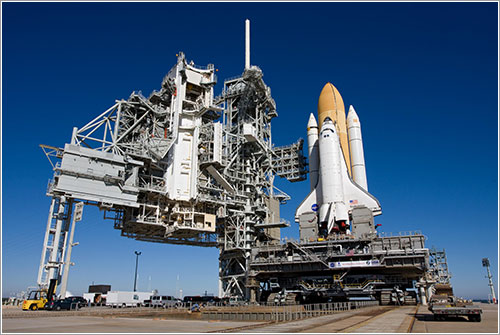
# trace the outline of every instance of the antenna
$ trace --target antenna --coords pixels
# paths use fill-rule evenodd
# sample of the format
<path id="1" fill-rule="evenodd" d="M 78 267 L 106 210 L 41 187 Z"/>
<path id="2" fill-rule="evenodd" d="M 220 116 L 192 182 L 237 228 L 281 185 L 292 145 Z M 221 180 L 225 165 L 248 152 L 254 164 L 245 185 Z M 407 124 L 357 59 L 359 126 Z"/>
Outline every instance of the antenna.
<path id="1" fill-rule="evenodd" d="M 246 18 L 245 25 L 245 69 L 249 69 L 250 67 L 250 21 L 247 19 Z"/>

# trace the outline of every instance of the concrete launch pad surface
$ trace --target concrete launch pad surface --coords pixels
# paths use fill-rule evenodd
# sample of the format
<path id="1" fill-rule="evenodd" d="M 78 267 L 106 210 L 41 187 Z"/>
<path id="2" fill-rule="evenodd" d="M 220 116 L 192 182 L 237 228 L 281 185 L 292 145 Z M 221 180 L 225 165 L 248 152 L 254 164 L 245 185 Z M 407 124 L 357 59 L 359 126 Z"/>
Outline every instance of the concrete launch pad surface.
<path id="1" fill-rule="evenodd" d="M 483 310 L 481 322 L 470 322 L 464 317 L 442 321 L 434 321 L 432 314 L 428 311 L 426 306 L 420 306 L 415 318 L 415 322 L 412 331 L 414 333 L 494 333 L 498 333 L 498 305 L 486 304 L 480 303 L 482 304 L 478 304 Z"/>
<path id="2" fill-rule="evenodd" d="M 326 326 L 331 325 L 336 325 L 326 332 L 339 332 L 348 328 L 360 319 L 365 320 L 394 309 L 394 307 L 384 306 L 382 307 L 370 307 L 359 310 L 349 311 L 337 313 L 332 315 L 328 315 L 289 322 L 276 323 L 262 326 L 247 330 L 243 330 L 240 332 L 261 333 L 295 333 L 302 332 L 306 333 L 315 332 L 322 332 L 321 329 Z"/>
<path id="3" fill-rule="evenodd" d="M 214 332 L 230 328 L 247 326 L 255 323 L 252 322 L 210 321 L 200 320 L 169 320 L 134 318 L 113 318 L 91 317 L 86 316 L 78 317 L 75 316 L 71 317 L 53 317 L 30 319 L 3 319 L 2 333 L 111 333 L 191 333 Z"/>
<path id="4" fill-rule="evenodd" d="M 400 332 L 405 333 L 410 326 L 412 315 L 415 311 L 415 306 L 405 306 L 397 308 L 387 306 L 384 308 L 380 308 L 376 310 L 360 313 L 356 315 L 337 322 L 329 323 L 319 327 L 307 329 L 305 332 L 310 333 L 322 333 L 345 332 L 349 333 L 353 332 L 358 333 L 396 333 Z"/>
<path id="5" fill-rule="evenodd" d="M 470 322 L 463 318 L 445 321 L 434 321 L 426 306 L 404 306 L 400 307 L 390 306 L 377 306 L 295 321 L 278 323 L 242 321 L 222 321 L 186 319 L 165 319 L 158 315 L 147 317 L 143 315 L 134 317 L 133 313 L 127 316 L 121 315 L 103 317 L 82 315 L 34 317 L 9 317 L 5 318 L 5 309 L 3 313 L 2 333 L 193 333 L 216 332 L 267 333 L 334 333 L 338 332 L 349 333 L 498 333 L 498 305 L 479 304 L 483 311 L 482 322 Z M 55 316 L 58 312 L 52 312 Z"/>

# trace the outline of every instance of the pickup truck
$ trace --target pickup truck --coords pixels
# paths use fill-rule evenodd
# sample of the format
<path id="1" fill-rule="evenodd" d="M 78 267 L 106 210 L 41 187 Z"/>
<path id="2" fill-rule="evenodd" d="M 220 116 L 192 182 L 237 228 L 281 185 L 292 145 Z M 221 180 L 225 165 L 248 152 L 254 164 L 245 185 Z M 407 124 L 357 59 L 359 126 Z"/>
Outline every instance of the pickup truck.
<path id="1" fill-rule="evenodd" d="M 444 320 L 449 317 L 453 317 L 466 316 L 469 321 L 476 322 L 480 322 L 481 320 L 482 309 L 470 303 L 457 298 L 457 297 L 445 295 L 433 295 L 431 299 L 428 309 L 432 312 L 435 320 Z"/>

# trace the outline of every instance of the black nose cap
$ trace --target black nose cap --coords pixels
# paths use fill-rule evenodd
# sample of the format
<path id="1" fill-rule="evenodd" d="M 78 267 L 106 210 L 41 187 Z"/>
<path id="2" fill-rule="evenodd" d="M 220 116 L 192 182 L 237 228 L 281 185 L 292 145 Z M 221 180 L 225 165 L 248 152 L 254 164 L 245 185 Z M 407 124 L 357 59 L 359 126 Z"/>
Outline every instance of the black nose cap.
<path id="1" fill-rule="evenodd" d="M 328 121 L 332 122 L 332 119 L 330 117 L 326 117 L 324 120 L 325 122 Z"/>

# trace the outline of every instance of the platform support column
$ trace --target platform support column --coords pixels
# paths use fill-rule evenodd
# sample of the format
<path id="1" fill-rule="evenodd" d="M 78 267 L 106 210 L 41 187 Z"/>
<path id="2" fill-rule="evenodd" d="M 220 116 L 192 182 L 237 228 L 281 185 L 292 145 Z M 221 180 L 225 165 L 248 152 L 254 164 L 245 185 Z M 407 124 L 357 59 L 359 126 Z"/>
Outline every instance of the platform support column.
<path id="1" fill-rule="evenodd" d="M 420 295 L 421 304 L 425 306 L 427 305 L 427 301 L 425 289 L 423 286 L 421 286 L 419 287 Z"/>

